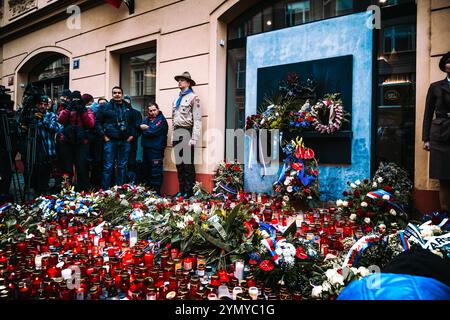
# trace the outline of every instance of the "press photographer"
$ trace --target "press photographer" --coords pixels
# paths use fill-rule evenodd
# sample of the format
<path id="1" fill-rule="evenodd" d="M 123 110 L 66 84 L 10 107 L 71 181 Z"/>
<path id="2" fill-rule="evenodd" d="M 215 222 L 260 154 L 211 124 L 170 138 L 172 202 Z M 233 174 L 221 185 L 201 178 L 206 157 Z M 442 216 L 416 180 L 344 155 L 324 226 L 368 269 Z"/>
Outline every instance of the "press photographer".
<path id="1" fill-rule="evenodd" d="M 17 195 L 21 195 L 20 183 L 17 170 L 15 159 L 17 152 L 18 126 L 13 108 L 13 102 L 10 95 L 7 94 L 4 86 L 0 86 L 0 155 L 1 153 L 0 162 L 0 205 L 6 202 L 14 202 L 14 197 Z M 13 181 L 14 195 L 10 194 L 11 181 Z"/>
<path id="2" fill-rule="evenodd" d="M 52 163 L 56 157 L 55 142 L 55 135 L 61 129 L 56 114 L 47 109 L 48 101 L 48 97 L 42 94 L 41 90 L 29 86 L 25 92 L 22 107 L 20 119 L 20 126 L 22 130 L 20 148 L 20 152 L 25 165 L 25 170 L 24 174 L 25 182 L 25 195 L 30 198 L 47 193 L 49 188 L 49 181 L 52 168 Z"/>
<path id="3" fill-rule="evenodd" d="M 76 170 L 76 188 L 78 191 L 85 190 L 89 187 L 88 168 L 89 141 L 88 130 L 94 128 L 95 120 L 94 114 L 91 109 L 86 108 L 85 104 L 82 100 L 81 94 L 78 90 L 71 93 L 71 101 L 67 108 L 61 111 L 58 120 L 64 127 L 60 136 L 60 149 L 62 157 L 61 160 L 64 172 L 68 174 L 71 182 L 73 178 L 73 171 L 74 165 Z"/>

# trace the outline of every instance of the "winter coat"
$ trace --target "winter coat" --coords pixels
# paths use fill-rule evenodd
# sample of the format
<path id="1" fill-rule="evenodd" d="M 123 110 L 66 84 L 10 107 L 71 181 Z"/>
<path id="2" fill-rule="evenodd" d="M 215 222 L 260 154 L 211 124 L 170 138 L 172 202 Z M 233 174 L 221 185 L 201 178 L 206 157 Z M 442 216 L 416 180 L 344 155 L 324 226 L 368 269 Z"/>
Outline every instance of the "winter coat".
<path id="1" fill-rule="evenodd" d="M 95 127 L 97 131 L 102 137 L 106 136 L 112 139 L 124 140 L 131 136 L 135 138 L 137 137 L 137 120 L 135 114 L 131 108 L 130 109 L 123 99 L 121 104 L 112 99 L 112 100 L 97 111 Z"/>
<path id="2" fill-rule="evenodd" d="M 151 120 L 147 116 L 141 123 L 149 126 L 149 128 L 145 130 L 141 130 L 142 132 L 141 144 L 143 148 L 147 148 L 152 149 L 156 151 L 163 151 L 166 147 L 167 143 L 168 125 L 167 121 L 162 112 L 159 112 L 155 119 Z"/>

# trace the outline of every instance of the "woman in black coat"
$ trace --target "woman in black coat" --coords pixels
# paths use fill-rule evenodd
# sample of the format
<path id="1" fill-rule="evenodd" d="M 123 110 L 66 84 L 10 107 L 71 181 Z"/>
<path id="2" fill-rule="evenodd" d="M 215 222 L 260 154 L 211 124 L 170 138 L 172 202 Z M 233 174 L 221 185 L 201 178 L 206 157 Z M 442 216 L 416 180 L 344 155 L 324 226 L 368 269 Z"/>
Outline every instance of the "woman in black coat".
<path id="1" fill-rule="evenodd" d="M 439 179 L 440 183 L 440 189 L 439 194 L 441 210 L 450 210 L 450 51 L 441 58 L 439 65 L 440 69 L 447 74 L 447 77 L 443 80 L 432 83 L 429 88 L 426 101 L 423 125 L 422 139 L 424 142 L 424 149 L 430 152 L 429 177 L 432 179 Z M 434 114 L 437 116 L 433 119 Z"/>

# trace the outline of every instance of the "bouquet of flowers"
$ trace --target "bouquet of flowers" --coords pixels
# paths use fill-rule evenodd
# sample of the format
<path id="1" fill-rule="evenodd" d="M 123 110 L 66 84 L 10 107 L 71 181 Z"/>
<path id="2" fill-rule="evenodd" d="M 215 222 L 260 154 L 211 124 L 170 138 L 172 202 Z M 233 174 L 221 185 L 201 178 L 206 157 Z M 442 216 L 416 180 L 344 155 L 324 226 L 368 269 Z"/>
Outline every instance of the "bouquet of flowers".
<path id="1" fill-rule="evenodd" d="M 263 232 L 262 235 L 266 237 L 262 241 L 261 251 L 259 252 L 258 259 L 254 274 L 256 279 L 262 281 L 265 286 L 275 289 L 278 287 L 286 287 L 291 293 L 296 291 L 301 293 L 304 296 L 310 296 L 311 288 L 309 282 L 315 265 L 322 263 L 323 257 L 319 254 L 318 245 L 313 241 L 309 241 L 299 238 L 275 238 L 273 234 L 269 236 Z"/>
<path id="2" fill-rule="evenodd" d="M 272 185 L 275 192 L 287 195 L 294 198 L 308 201 L 319 198 L 318 185 L 318 173 L 319 175 L 317 159 L 315 159 L 313 150 L 304 146 L 302 139 L 297 137 L 296 141 L 292 141 L 283 149 L 287 156 L 284 163 L 281 173 L 277 181 Z"/>
<path id="3" fill-rule="evenodd" d="M 362 181 L 358 180 L 352 183 L 348 182 L 350 188 L 342 193 L 345 198 L 337 200 L 336 204 L 340 212 L 349 217 L 350 220 L 362 227 L 363 233 L 370 233 L 378 226 L 393 228 L 398 230 L 403 228 L 406 224 L 407 216 L 402 207 L 398 205 L 396 199 L 390 192 L 393 191 L 392 186 L 383 183 L 384 179 L 381 177 L 372 180 L 366 179 Z"/>
<path id="4" fill-rule="evenodd" d="M 230 194 L 237 194 L 241 190 L 243 190 L 243 181 L 244 173 L 242 164 L 238 164 L 235 159 L 234 163 L 225 163 L 227 162 L 220 163 L 215 175 L 214 180 L 215 186 L 213 190 L 215 194 L 219 193 Z"/>

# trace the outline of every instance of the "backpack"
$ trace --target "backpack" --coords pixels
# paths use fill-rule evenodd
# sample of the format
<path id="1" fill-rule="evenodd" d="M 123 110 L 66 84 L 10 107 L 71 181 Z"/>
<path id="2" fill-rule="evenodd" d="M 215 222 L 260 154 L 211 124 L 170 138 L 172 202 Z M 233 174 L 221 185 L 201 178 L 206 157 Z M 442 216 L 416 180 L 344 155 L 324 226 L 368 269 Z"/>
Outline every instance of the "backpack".
<path id="1" fill-rule="evenodd" d="M 76 118 L 75 125 L 72 125 L 72 124 L 70 120 L 72 113 L 70 113 L 69 120 L 69 124 L 65 125 L 63 129 L 64 141 L 69 144 L 75 144 L 73 145 L 83 144 L 86 138 L 87 138 L 87 134 L 85 129 L 82 125 L 78 125 L 79 113 L 80 112 L 76 112 Z"/>

